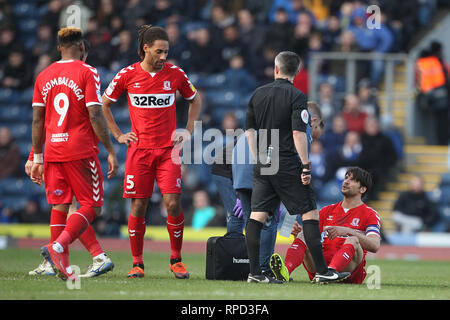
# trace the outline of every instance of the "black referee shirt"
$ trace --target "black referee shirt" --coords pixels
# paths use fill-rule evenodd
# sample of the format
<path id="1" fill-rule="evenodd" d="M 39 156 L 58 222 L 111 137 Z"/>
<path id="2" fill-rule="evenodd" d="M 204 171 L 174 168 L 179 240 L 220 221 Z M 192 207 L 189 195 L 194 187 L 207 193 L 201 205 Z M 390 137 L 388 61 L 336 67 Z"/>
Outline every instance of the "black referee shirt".
<path id="1" fill-rule="evenodd" d="M 298 164 L 299 155 L 296 150 L 293 138 L 293 130 L 305 132 L 309 121 L 309 115 L 307 109 L 307 99 L 306 95 L 296 88 L 293 85 L 288 79 L 277 79 L 271 83 L 257 88 L 254 93 L 249 102 L 246 117 L 246 130 L 253 129 L 257 130 L 264 129 L 269 130 L 268 137 L 269 140 L 268 145 L 273 144 L 270 140 L 270 129 L 279 129 L 279 154 L 280 160 L 295 158 Z"/>

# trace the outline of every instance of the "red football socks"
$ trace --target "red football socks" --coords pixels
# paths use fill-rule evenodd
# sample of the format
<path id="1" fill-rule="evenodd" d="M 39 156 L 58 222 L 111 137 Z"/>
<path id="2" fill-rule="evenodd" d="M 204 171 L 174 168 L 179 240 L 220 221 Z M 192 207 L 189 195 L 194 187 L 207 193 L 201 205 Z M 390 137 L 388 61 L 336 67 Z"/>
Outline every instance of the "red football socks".
<path id="1" fill-rule="evenodd" d="M 128 228 L 130 243 L 131 250 L 133 261 L 133 265 L 138 264 L 143 264 L 143 253 L 144 237 L 146 229 L 145 217 L 135 217 L 130 214 L 128 221 Z"/>
<path id="2" fill-rule="evenodd" d="M 80 236 L 81 233 L 85 231 L 85 230 L 96 217 L 96 213 L 94 209 L 90 207 L 85 207 L 83 206 L 71 215 L 67 221 L 66 226 L 56 240 L 62 247 L 66 250 L 71 243 Z"/>
<path id="3" fill-rule="evenodd" d="M 61 211 L 54 209 L 51 210 L 50 225 L 50 232 L 51 236 L 50 241 L 52 244 L 58 237 L 64 229 L 66 225 L 67 216 L 67 212 Z"/>
<path id="4" fill-rule="evenodd" d="M 175 217 L 168 215 L 167 220 L 167 229 L 169 234 L 171 247 L 171 254 L 170 259 L 172 260 L 177 259 L 181 259 L 181 252 L 183 240 L 184 220 L 184 214 L 182 210 L 179 216 Z"/>
<path id="5" fill-rule="evenodd" d="M 305 243 L 300 239 L 298 238 L 297 237 L 287 251 L 285 259 L 285 265 L 287 268 L 290 274 L 299 266 L 302 264 L 307 247 Z"/>
<path id="6" fill-rule="evenodd" d="M 88 225 L 85 231 L 80 235 L 78 239 L 82 244 L 89 252 L 92 257 L 95 257 L 100 254 L 104 252 L 103 251 L 97 239 L 94 231 L 91 225 Z"/>
<path id="7" fill-rule="evenodd" d="M 348 243 L 343 245 L 340 250 L 338 250 L 331 260 L 329 267 L 334 269 L 339 272 L 343 270 L 352 260 L 354 256 L 355 252 L 355 249 L 353 245 Z"/>

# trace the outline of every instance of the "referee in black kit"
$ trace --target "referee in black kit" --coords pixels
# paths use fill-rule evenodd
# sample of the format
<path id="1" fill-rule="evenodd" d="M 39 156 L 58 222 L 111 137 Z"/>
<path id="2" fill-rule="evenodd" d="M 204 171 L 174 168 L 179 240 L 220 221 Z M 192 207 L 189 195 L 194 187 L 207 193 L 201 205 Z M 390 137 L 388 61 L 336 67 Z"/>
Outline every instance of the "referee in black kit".
<path id="1" fill-rule="evenodd" d="M 317 210 L 314 193 L 310 185 L 311 177 L 311 169 L 308 154 L 306 130 L 309 120 L 306 95 L 294 87 L 292 82 L 300 67 L 300 58 L 296 53 L 285 51 L 278 54 L 275 59 L 274 74 L 275 81 L 256 89 L 249 102 L 246 118 L 246 136 L 253 156 L 256 161 L 254 168 L 254 182 L 251 203 L 252 212 L 248 221 L 246 231 L 246 242 L 250 265 L 250 273 L 247 281 L 259 283 L 281 283 L 283 282 L 262 273 L 259 264 L 260 238 L 261 230 L 266 219 L 277 211 L 281 200 L 291 215 L 302 214 L 303 230 L 306 244 L 311 253 L 317 272 L 313 282 L 321 283 L 342 281 L 351 274 L 344 272 L 340 273 L 333 269 L 328 268 L 325 262 L 322 249 L 321 234 L 319 228 L 319 214 Z"/>

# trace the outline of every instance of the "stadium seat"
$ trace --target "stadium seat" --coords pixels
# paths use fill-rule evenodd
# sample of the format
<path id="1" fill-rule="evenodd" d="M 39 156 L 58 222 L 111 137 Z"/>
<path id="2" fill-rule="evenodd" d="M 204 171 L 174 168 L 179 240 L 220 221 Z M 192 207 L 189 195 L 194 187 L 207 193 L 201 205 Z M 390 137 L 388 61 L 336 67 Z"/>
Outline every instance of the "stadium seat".
<path id="1" fill-rule="evenodd" d="M 38 26 L 38 20 L 34 18 L 29 17 L 27 18 L 19 19 L 17 23 L 18 25 L 18 29 L 22 32 L 20 33 L 31 34 L 35 34 Z"/>
<path id="2" fill-rule="evenodd" d="M 18 103 L 18 92 L 9 88 L 0 88 L 0 105 L 8 104 L 11 105 L 17 105 Z"/>
<path id="3" fill-rule="evenodd" d="M 224 90 L 210 90 L 206 92 L 206 97 L 209 102 L 212 106 L 212 108 L 225 108 L 227 107 L 231 109 L 235 109 L 239 108 L 240 98 L 240 94 L 236 92 L 232 91 Z"/>
<path id="4" fill-rule="evenodd" d="M 16 139 L 23 139 L 21 140 L 31 139 L 31 133 L 32 129 L 30 124 L 22 124 L 16 123 L 8 126 L 10 128 L 12 136 Z"/>
<path id="5" fill-rule="evenodd" d="M 24 161 L 28 158 L 31 149 L 32 143 L 31 138 L 29 139 L 21 139 L 17 141 L 17 143 L 21 157 Z"/>
<path id="6" fill-rule="evenodd" d="M 391 140 L 391 141 L 396 151 L 399 160 L 403 158 L 403 148 L 404 144 L 403 139 L 401 133 L 394 129 L 389 129 L 391 130 L 386 130 L 382 132 Z"/>
<path id="7" fill-rule="evenodd" d="M 1 106 L 0 109 L 0 117 L 1 121 L 6 122 L 12 123 L 15 122 L 20 122 L 24 119 L 24 115 L 21 111 L 21 108 L 18 106 L 11 106 L 7 105 L 9 106 Z"/>
<path id="8" fill-rule="evenodd" d="M 21 105 L 25 105 L 30 106 L 32 105 L 32 101 L 34 92 L 34 88 L 32 87 L 29 88 L 21 91 L 18 94 L 19 97 L 18 100 Z"/>
<path id="9" fill-rule="evenodd" d="M 318 202 L 326 203 L 330 203 L 329 204 L 338 202 L 342 200 L 342 197 L 340 185 L 337 181 L 338 180 L 333 179 L 324 185 L 319 191 L 317 196 Z"/>
<path id="10" fill-rule="evenodd" d="M 13 8 L 14 13 L 16 17 L 21 18 L 30 18 L 35 17 L 36 13 L 38 10 L 35 3 L 31 1 L 17 1 Z"/>
<path id="11" fill-rule="evenodd" d="M 0 180 L 0 193 L 3 195 L 17 195 L 15 196 L 24 195 L 37 194 L 42 193 L 44 189 L 40 188 L 39 186 L 35 184 L 28 178 L 15 178 L 7 177 L 9 178 L 4 178 Z"/>
<path id="12" fill-rule="evenodd" d="M 14 196 L 2 197 L 1 201 L 4 206 L 5 207 L 10 209 L 13 211 L 15 211 L 25 207 L 26 204 L 28 200 L 27 196 L 19 195 L 18 196 Z"/>
<path id="13" fill-rule="evenodd" d="M 213 74 L 206 76 L 202 77 L 198 77 L 194 83 L 199 88 L 206 89 L 204 90 L 212 89 L 216 89 L 218 90 L 222 88 L 225 82 L 226 78 L 224 73 L 215 73 L 217 74 Z"/>
<path id="14" fill-rule="evenodd" d="M 441 182 L 440 185 L 443 186 L 450 186 L 450 173 L 447 173 L 443 174 L 441 178 Z"/>

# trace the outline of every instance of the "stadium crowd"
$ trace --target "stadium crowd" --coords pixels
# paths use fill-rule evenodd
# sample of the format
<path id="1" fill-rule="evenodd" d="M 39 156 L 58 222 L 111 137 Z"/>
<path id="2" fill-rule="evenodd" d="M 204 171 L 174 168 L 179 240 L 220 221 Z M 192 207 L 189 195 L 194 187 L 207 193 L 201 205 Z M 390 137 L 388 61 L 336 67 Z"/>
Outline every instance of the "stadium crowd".
<path id="1" fill-rule="evenodd" d="M 280 50 L 293 50 L 302 57 L 305 65 L 295 80 L 302 91 L 308 94 L 308 66 L 310 53 L 322 51 L 347 52 L 407 52 L 415 33 L 428 24 L 442 1 L 418 1 L 282 0 L 151 0 L 88 0 L 82 1 L 60 0 L 20 0 L 12 1 L 0 0 L 0 223 L 27 222 L 47 222 L 45 194 L 26 177 L 23 169 L 31 144 L 31 102 L 34 80 L 38 73 L 59 58 L 56 49 L 56 32 L 70 17 L 70 5 L 77 5 L 81 13 L 80 26 L 91 45 L 87 62 L 97 68 L 102 82 L 102 92 L 120 69 L 139 60 L 137 53 L 137 31 L 142 24 L 160 25 L 167 29 L 170 41 L 169 62 L 183 68 L 199 91 L 203 100 L 201 119 L 203 128 L 235 129 L 243 127 L 248 99 L 256 87 L 273 80 L 273 59 Z M 319 203 L 327 204 L 341 199 L 337 187 L 344 177 L 341 168 L 352 165 L 363 167 L 373 173 L 377 189 L 368 196 L 374 198 L 391 170 L 396 170 L 402 155 L 402 139 L 395 128 L 385 128 L 380 118 L 380 107 L 377 100 L 377 90 L 382 78 L 383 64 L 375 63 L 358 66 L 358 85 L 356 94 L 345 94 L 343 63 L 331 61 L 320 65 L 317 101 L 322 109 L 326 127 L 324 136 L 311 146 L 311 155 L 313 180 Z M 225 225 L 225 217 L 208 164 L 183 165 L 183 188 L 182 204 L 185 209 L 187 222 L 199 227 L 208 224 Z M 102 236 L 120 236 L 120 226 L 126 224 L 129 205 L 122 197 L 125 147 L 116 145 L 121 169 L 117 178 L 105 182 L 105 204 L 103 214 L 96 222 L 96 231 Z M 147 224 L 163 224 L 166 214 L 156 185 L 147 216 Z M 365 27 L 366 8 L 370 3 L 381 7 L 381 29 L 376 32 Z M 113 111 L 121 128 L 130 128 L 126 101 L 121 99 Z M 180 98 L 177 102 L 177 121 L 180 127 L 186 123 L 187 103 Z M 105 169 L 106 154 L 101 146 L 100 159 Z M 326 81 L 331 74 L 336 81 Z"/>

